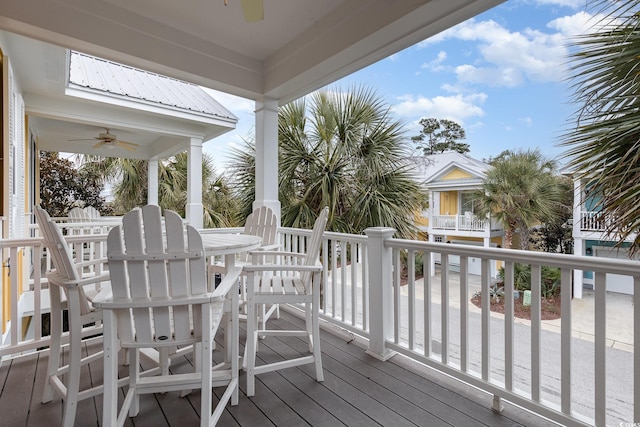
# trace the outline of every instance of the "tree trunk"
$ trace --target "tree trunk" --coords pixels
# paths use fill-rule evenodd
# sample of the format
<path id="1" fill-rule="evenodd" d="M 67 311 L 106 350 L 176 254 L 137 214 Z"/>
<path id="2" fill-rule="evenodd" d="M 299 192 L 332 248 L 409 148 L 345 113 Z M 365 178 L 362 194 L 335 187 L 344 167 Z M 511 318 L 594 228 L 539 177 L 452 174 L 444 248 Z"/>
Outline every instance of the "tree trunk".
<path id="1" fill-rule="evenodd" d="M 513 237 L 513 232 L 514 232 L 513 228 L 510 227 L 505 230 L 505 240 L 504 238 L 505 248 L 507 249 L 511 249 L 512 245 Z"/>

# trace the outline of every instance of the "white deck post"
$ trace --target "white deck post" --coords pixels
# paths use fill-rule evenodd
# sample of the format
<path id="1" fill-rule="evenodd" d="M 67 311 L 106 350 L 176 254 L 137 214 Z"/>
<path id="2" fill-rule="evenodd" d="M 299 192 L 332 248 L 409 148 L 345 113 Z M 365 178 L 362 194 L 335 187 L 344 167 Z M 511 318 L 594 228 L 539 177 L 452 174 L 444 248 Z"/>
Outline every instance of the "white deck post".
<path id="1" fill-rule="evenodd" d="M 431 278 L 435 276 L 435 257 L 433 252 L 429 258 L 430 267 L 429 268 Z M 432 243 L 436 241 L 432 232 L 430 232 L 428 236 L 428 241 Z"/>
<path id="2" fill-rule="evenodd" d="M 436 201 L 435 195 L 433 191 L 429 191 L 429 201 L 428 232 L 428 242 L 435 242 L 435 238 L 433 228 L 432 229 L 434 222 L 434 218 L 436 214 L 435 207 L 435 199 Z M 430 273 L 431 277 L 435 276 L 435 257 L 433 253 L 430 257 Z"/>
<path id="3" fill-rule="evenodd" d="M 263 206 L 269 207 L 276 214 L 279 224 L 281 216 L 281 206 L 278 197 L 278 100 L 270 98 L 262 98 L 255 101 L 256 106 L 255 115 L 256 150 L 255 169 L 255 200 L 253 206 L 253 210 Z"/>
<path id="4" fill-rule="evenodd" d="M 583 294 L 583 269 L 573 269 L 573 297 L 582 299 Z M 574 238 L 574 255 L 583 255 L 584 251 L 583 238 Z"/>
<path id="5" fill-rule="evenodd" d="M 372 227 L 365 230 L 368 240 L 370 290 L 369 295 L 369 310 L 370 316 L 369 323 L 370 327 L 369 346 L 366 352 L 380 360 L 385 361 L 396 353 L 386 348 L 386 340 L 392 336 L 393 328 L 393 314 L 392 310 L 393 302 L 392 271 L 392 249 L 384 247 L 384 240 L 393 237 L 395 229 L 383 227 Z"/>
<path id="6" fill-rule="evenodd" d="M 149 159 L 148 164 L 148 189 L 147 204 L 159 205 L 159 198 L 158 193 L 159 189 L 158 174 L 158 159 Z"/>
<path id="7" fill-rule="evenodd" d="M 188 223 L 197 229 L 203 228 L 203 215 L 202 192 L 202 139 L 196 138 L 191 138 L 188 148 L 188 164 L 187 187 L 187 200 L 185 214 Z"/>

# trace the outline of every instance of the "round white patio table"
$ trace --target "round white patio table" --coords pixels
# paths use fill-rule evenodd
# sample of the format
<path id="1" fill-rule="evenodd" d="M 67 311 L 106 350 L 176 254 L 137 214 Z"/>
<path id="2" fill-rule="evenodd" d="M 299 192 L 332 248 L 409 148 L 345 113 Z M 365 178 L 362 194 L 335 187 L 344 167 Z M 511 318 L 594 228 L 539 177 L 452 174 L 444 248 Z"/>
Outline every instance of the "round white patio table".
<path id="1" fill-rule="evenodd" d="M 204 247 L 206 255 L 210 257 L 215 256 L 225 256 L 225 268 L 235 265 L 235 260 L 236 254 L 252 250 L 257 249 L 262 245 L 262 238 L 257 236 L 242 234 L 201 233 Z"/>
<path id="2" fill-rule="evenodd" d="M 219 256 L 225 256 L 224 260 L 225 270 L 235 265 L 236 254 L 259 248 L 262 244 L 262 237 L 243 234 L 201 233 L 205 253 L 212 263 L 212 257 Z M 227 345 L 225 361 L 231 360 L 231 345 Z M 231 330 L 229 322 L 238 321 L 238 319 L 232 320 L 232 316 L 225 316 L 227 319 L 227 326 L 224 330 Z M 215 281 L 210 272 L 209 277 L 209 284 L 213 289 Z M 225 312 L 229 313 L 231 311 L 229 306 L 225 303 Z M 237 345 L 238 338 L 229 337 Z M 231 343 L 228 340 L 227 344 Z"/>
<path id="3" fill-rule="evenodd" d="M 240 253 L 245 252 L 259 248 L 262 244 L 262 238 L 258 236 L 234 233 L 201 233 L 205 253 L 209 260 L 209 265 L 212 266 L 214 257 L 219 256 L 224 256 L 224 264 L 225 272 L 230 267 L 235 267 L 236 255 Z M 214 276 L 209 267 L 209 280 L 210 286 L 214 287 Z"/>

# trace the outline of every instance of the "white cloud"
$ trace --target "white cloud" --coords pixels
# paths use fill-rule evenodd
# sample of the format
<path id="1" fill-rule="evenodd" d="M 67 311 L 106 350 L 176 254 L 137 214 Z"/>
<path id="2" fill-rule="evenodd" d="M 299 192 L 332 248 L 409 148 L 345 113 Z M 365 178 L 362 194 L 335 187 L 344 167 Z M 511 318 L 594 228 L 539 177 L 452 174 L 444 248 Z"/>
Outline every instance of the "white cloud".
<path id="1" fill-rule="evenodd" d="M 434 117 L 453 120 L 461 124 L 467 119 L 484 116 L 484 112 L 481 106 L 487 98 L 487 95 L 483 93 L 476 93 L 469 95 L 437 96 L 433 98 L 419 97 L 415 97 L 412 95 L 405 95 L 399 98 L 399 102 L 392 107 L 393 111 L 399 115 L 405 117 L 415 118 Z"/>
<path id="2" fill-rule="evenodd" d="M 577 9 L 585 6 L 585 0 L 537 0 L 537 4 L 542 5 L 548 5 L 555 6 L 568 7 L 573 9 Z"/>
<path id="3" fill-rule="evenodd" d="M 460 93 L 464 91 L 458 86 L 447 83 L 444 83 L 441 87 L 441 89 L 447 92 L 452 93 Z"/>
<path id="4" fill-rule="evenodd" d="M 594 19 L 594 16 L 586 12 L 578 12 L 576 14 L 555 19 L 547 24 L 547 27 L 556 30 L 569 37 L 585 34 L 590 31 L 599 19 Z"/>
<path id="5" fill-rule="evenodd" d="M 432 71 L 440 71 L 446 68 L 442 65 L 447 58 L 447 53 L 444 51 L 440 51 L 437 56 L 438 57 L 434 59 L 421 65 L 421 68 L 426 69 Z"/>
<path id="6" fill-rule="evenodd" d="M 456 68 L 456 74 L 459 81 L 464 83 L 483 84 L 490 86 L 498 86 L 515 87 L 520 85 L 524 82 L 523 74 L 521 71 L 512 67 L 500 68 L 489 68 L 475 67 L 471 65 L 463 65 Z"/>
<path id="7" fill-rule="evenodd" d="M 579 28 L 578 23 L 585 21 L 586 15 L 578 13 L 566 21 L 556 20 L 549 26 L 556 32 L 548 33 L 528 28 L 522 31 L 511 31 L 492 20 L 477 21 L 473 19 L 464 22 L 419 44 L 419 47 L 425 47 L 441 41 L 452 39 L 468 42 L 471 47 L 474 43 L 479 56 L 472 64 L 464 64 L 453 68 L 461 82 L 499 86 L 514 87 L 523 84 L 527 81 L 536 82 L 559 82 L 566 76 L 566 60 L 568 52 L 566 45 L 567 39 L 566 34 L 573 28 Z"/>

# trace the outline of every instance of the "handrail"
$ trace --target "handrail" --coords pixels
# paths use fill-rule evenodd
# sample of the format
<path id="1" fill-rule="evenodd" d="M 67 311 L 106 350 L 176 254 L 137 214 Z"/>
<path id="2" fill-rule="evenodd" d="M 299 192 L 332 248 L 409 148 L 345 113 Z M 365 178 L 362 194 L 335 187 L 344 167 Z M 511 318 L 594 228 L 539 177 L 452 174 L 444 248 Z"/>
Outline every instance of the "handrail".
<path id="1" fill-rule="evenodd" d="M 40 236 L 27 238 L 7 239 L 0 240 L 0 249 L 3 253 L 3 259 L 7 260 L 8 275 L 2 277 L 2 289 L 9 289 L 2 297 L 8 294 L 10 299 L 8 305 L 10 309 L 9 313 L 5 313 L 8 317 L 7 323 L 2 325 L 2 339 L 0 343 L 0 360 L 34 350 L 49 346 L 50 339 L 43 329 L 42 315 L 48 313 L 49 309 L 48 290 L 48 282 L 44 273 L 52 268 L 52 262 Z M 68 235 L 64 238 L 70 246 L 78 261 L 98 259 L 105 253 L 104 248 L 107 234 Z M 101 274 L 101 269 L 85 271 L 85 274 Z M 27 327 L 22 331 L 24 319 Z M 68 340 L 67 333 L 63 337 L 63 341 Z"/>
<path id="2" fill-rule="evenodd" d="M 365 235 L 326 232 L 322 246 L 323 288 L 321 299 L 321 318 L 361 337 L 369 343 L 368 353 L 383 360 L 398 353 L 493 395 L 494 409 L 500 410 L 504 399 L 561 424 L 578 425 L 598 425 L 640 422 L 640 375 L 633 375 L 633 383 L 620 394 L 617 383 L 630 372 L 640 372 L 640 352 L 633 352 L 633 344 L 640 341 L 640 327 L 635 327 L 629 352 L 611 348 L 607 337 L 608 305 L 606 282 L 609 274 L 633 277 L 636 289 L 640 289 L 640 261 L 513 250 L 392 238 L 394 229 L 369 229 Z M 42 334 L 41 315 L 46 308 L 46 280 L 41 267 L 50 263 L 40 237 L 0 240 L 0 247 L 7 256 L 11 273 L 2 286 L 9 290 L 11 317 L 0 345 L 0 357 L 25 352 L 48 346 L 48 338 Z M 593 340 L 587 341 L 573 337 L 572 278 L 583 270 L 594 272 Z M 548 267 L 560 268 L 562 315 L 551 333 L 541 317 L 542 269 Z M 515 318 L 513 302 L 514 271 L 518 263 L 529 265 L 533 282 L 531 288 L 531 320 L 524 323 Z M 477 308 L 469 303 L 474 291 L 489 296 L 490 288 L 497 280 L 489 266 L 498 261 L 505 269 L 505 314 L 497 317 L 491 312 L 488 298 Z M 107 234 L 102 234 L 69 235 L 67 240 L 82 257 L 95 256 Z M 304 251 L 310 230 L 281 227 L 279 231 L 282 251 Z M 20 288 L 33 296 L 33 315 L 29 338 L 9 326 L 22 324 L 18 316 L 21 299 Z M 640 290 L 634 296 L 632 323 L 640 326 Z M 472 261 L 481 263 L 480 275 L 470 275 L 468 267 Z M 242 232 L 241 228 L 200 230 L 204 233 Z M 588 356 L 593 358 L 591 367 L 584 365 Z M 588 388 L 583 382 L 591 385 L 587 395 L 578 395 Z M 17 281 L 21 264 L 23 283 Z M 554 343 L 551 351 L 546 350 L 549 341 Z M 586 380 L 577 382 L 576 372 Z M 460 265 L 450 262 L 451 255 Z"/>

